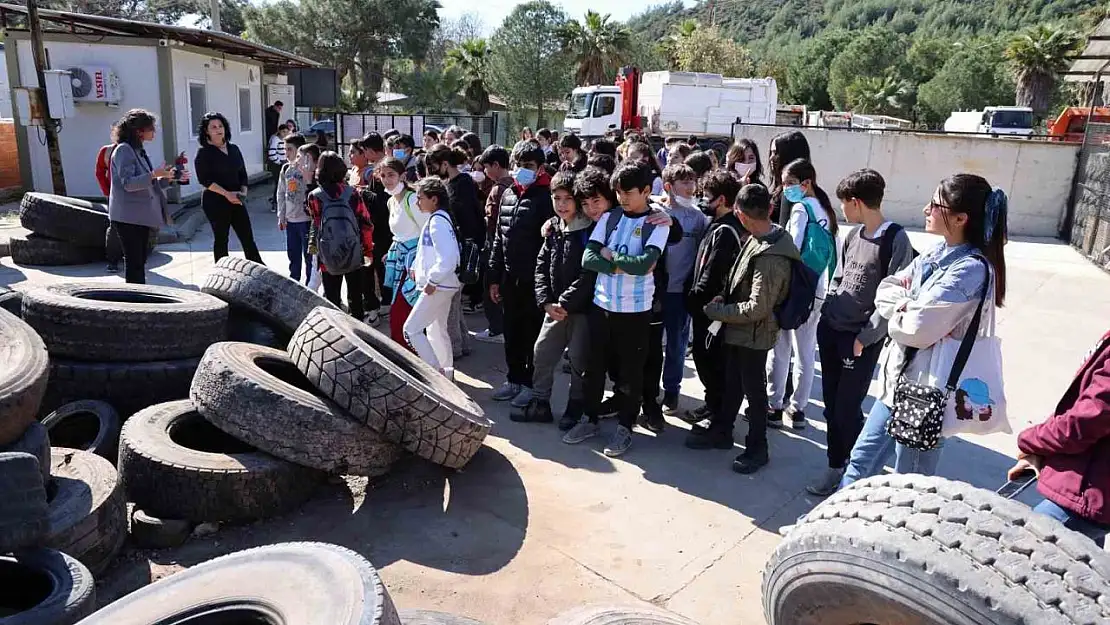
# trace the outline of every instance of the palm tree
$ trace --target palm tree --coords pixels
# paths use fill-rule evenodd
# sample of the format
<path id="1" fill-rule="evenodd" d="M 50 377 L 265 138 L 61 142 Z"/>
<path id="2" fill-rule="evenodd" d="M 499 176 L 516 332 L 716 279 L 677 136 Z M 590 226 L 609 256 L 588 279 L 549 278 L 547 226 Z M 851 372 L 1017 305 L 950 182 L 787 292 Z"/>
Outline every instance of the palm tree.
<path id="1" fill-rule="evenodd" d="M 676 67 L 677 62 L 676 59 L 678 50 L 683 46 L 681 45 L 694 37 L 699 31 L 700 25 L 697 20 L 688 18 L 676 24 L 672 28 L 672 33 L 668 35 L 661 45 L 662 49 L 666 52 L 670 60 L 672 68 Z"/>
<path id="2" fill-rule="evenodd" d="M 896 115 L 904 111 L 907 107 L 907 101 L 912 89 L 908 82 L 891 75 L 880 77 L 862 77 L 855 80 L 847 89 L 848 102 L 852 111 L 865 114 L 881 114 Z"/>
<path id="3" fill-rule="evenodd" d="M 460 92 L 464 90 L 465 79 L 455 67 L 424 67 L 414 66 L 409 72 L 396 76 L 395 87 L 408 96 L 410 108 L 431 113 L 453 113 L 460 103 Z"/>
<path id="4" fill-rule="evenodd" d="M 1070 63 L 1070 58 L 1078 49 L 1082 41 L 1079 33 L 1062 25 L 1046 25 L 1042 24 L 1030 27 L 1013 38 L 1004 51 L 1005 58 L 1009 61 L 1016 78 L 1016 105 L 1030 107 L 1039 118 L 1047 113 L 1059 73 L 1066 70 Z"/>
<path id="5" fill-rule="evenodd" d="M 486 82 L 489 58 L 489 47 L 487 41 L 482 38 L 472 38 L 451 49 L 447 54 L 447 67 L 456 69 L 460 73 L 466 84 L 464 95 L 467 109 L 472 115 L 485 115 L 490 109 L 490 95 Z"/>
<path id="6" fill-rule="evenodd" d="M 573 56 L 577 64 L 576 83 L 581 86 L 603 84 L 626 62 L 630 54 L 631 38 L 630 30 L 620 24 L 610 22 L 610 15 L 605 15 L 589 10 L 585 16 L 584 22 L 570 20 L 559 32 L 559 39 L 567 53 Z"/>

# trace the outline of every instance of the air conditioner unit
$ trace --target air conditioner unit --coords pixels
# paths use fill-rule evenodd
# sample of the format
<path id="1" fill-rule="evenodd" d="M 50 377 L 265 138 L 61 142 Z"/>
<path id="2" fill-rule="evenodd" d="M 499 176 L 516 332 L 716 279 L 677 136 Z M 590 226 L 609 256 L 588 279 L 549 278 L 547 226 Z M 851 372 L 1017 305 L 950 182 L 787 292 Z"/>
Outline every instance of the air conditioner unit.
<path id="1" fill-rule="evenodd" d="M 118 75 L 109 68 L 99 67 L 80 66 L 67 69 L 71 76 L 73 99 L 77 102 L 98 102 L 112 105 L 119 104 L 122 98 L 122 91 Z"/>

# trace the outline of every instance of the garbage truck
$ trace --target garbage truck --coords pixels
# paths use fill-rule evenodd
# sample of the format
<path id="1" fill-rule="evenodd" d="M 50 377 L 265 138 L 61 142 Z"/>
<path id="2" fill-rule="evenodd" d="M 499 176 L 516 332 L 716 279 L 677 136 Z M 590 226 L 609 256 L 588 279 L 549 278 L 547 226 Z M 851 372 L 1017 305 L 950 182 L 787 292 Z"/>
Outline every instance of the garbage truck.
<path id="1" fill-rule="evenodd" d="M 729 148 L 735 123 L 776 124 L 778 86 L 773 78 L 728 78 L 719 74 L 669 71 L 642 72 L 636 67 L 623 67 L 619 72 L 614 85 L 595 85 L 575 88 L 571 93 L 569 110 L 564 120 L 564 131 L 588 138 L 604 136 L 611 130 L 638 131 L 646 135 L 652 143 L 658 145 L 671 137 L 698 137 L 701 145 L 715 150 L 722 154 Z"/>
<path id="2" fill-rule="evenodd" d="M 982 111 L 965 111 L 953 112 L 945 123 L 944 128 L 945 132 L 959 132 L 985 134 L 995 137 L 1002 136 L 1015 136 L 1028 137 L 1033 134 L 1034 117 L 1032 109 L 1028 107 L 1008 106 L 988 106 Z"/>

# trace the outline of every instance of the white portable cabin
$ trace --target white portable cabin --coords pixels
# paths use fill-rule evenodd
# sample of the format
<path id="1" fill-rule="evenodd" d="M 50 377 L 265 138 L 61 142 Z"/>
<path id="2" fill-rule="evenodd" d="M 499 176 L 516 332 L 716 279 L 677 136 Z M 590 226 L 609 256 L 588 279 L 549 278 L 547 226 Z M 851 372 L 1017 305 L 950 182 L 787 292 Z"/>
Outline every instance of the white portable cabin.
<path id="1" fill-rule="evenodd" d="M 671 136 L 706 135 L 729 136 L 737 117 L 744 124 L 775 124 L 777 111 L 777 86 L 774 78 L 725 78 L 719 74 L 661 71 L 643 73 L 639 95 L 639 114 L 646 119 L 649 133 L 653 135 Z"/>

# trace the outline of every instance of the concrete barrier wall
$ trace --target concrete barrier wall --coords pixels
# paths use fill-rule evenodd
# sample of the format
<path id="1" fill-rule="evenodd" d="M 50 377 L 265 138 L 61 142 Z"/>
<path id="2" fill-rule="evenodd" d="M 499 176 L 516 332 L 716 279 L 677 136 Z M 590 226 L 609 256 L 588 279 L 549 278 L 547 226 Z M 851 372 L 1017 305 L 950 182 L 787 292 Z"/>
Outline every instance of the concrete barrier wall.
<path id="1" fill-rule="evenodd" d="M 1055 237 L 1064 217 L 1079 149 L 1078 145 L 1017 139 L 1004 139 L 901 133 L 876 134 L 801 127 L 809 142 L 819 184 L 832 196 L 838 181 L 851 172 L 867 166 L 883 174 L 887 184 L 884 212 L 890 218 L 908 226 L 922 227 L 924 223 L 922 210 L 943 178 L 956 173 L 976 173 L 1006 191 L 1009 196 L 1009 230 L 1016 235 Z M 740 125 L 736 127 L 736 136 L 749 138 L 758 144 L 765 163 L 771 139 L 788 128 Z"/>

